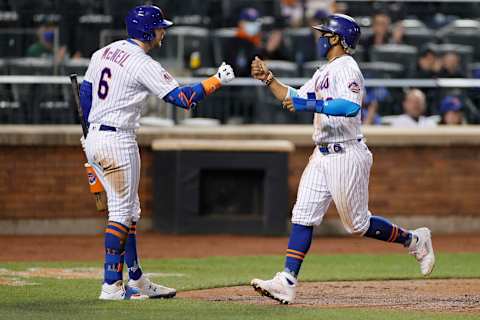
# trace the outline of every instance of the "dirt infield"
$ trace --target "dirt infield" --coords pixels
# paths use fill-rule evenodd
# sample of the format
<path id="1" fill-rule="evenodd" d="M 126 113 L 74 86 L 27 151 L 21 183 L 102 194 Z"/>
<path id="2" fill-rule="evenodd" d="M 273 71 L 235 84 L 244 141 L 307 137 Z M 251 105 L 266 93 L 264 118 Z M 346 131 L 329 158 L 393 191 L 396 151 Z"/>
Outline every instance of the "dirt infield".
<path id="1" fill-rule="evenodd" d="M 284 253 L 288 241 L 287 237 L 255 237 L 222 235 L 208 236 L 176 236 L 148 233 L 138 235 L 139 252 L 142 258 L 158 259 L 163 258 L 191 258 L 211 256 L 275 255 Z M 0 236 L 0 242 L 5 244 L 0 252 L 0 261 L 78 261 L 99 260 L 103 259 L 103 236 Z M 352 236 L 353 237 L 321 238 L 315 238 L 310 252 L 318 254 L 345 253 L 400 253 L 405 252 L 401 246 Z M 450 252 L 480 252 L 480 235 L 450 236 L 433 236 L 433 246 L 437 251 Z"/>
<path id="2" fill-rule="evenodd" d="M 330 308 L 356 308 L 360 307 L 383 308 L 405 310 L 417 310 L 439 312 L 460 312 L 480 314 L 480 279 L 448 279 L 446 280 L 360 281 L 302 283 L 298 289 L 296 301 L 292 306 L 301 307 Z M 251 287 L 243 286 L 237 287 L 221 288 L 183 292 L 179 293 L 179 297 L 213 301 L 221 301 L 254 304 L 278 304 L 278 302 L 258 295 Z"/>

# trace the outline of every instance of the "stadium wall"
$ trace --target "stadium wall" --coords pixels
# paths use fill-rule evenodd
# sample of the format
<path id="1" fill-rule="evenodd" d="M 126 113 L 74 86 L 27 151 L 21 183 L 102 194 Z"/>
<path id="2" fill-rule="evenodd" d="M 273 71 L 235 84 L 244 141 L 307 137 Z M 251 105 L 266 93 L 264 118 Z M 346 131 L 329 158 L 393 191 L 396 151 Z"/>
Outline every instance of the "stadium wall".
<path id="1" fill-rule="evenodd" d="M 367 126 L 364 130 L 369 145 L 374 155 L 374 161 L 370 182 L 370 209 L 373 213 L 386 216 L 398 223 L 410 227 L 426 224 L 439 233 L 470 233 L 480 229 L 480 195 L 480 129 L 473 127 L 463 127 L 420 130 L 411 129 L 403 130 Z M 79 142 L 80 130 L 79 126 L 1 126 L 0 131 L 0 216 L 0 234 L 79 234 L 98 233 L 102 231 L 105 218 L 95 211 L 93 199 L 89 192 L 83 166 L 84 159 Z M 153 153 L 150 146 L 153 139 L 186 138 L 227 139 L 263 139 L 288 140 L 294 143 L 297 149 L 289 157 L 289 206 L 293 206 L 300 177 L 313 148 L 311 140 L 311 126 L 230 126 L 214 128 L 191 128 L 178 126 L 171 128 L 143 128 L 138 132 L 142 162 L 140 190 L 142 212 L 141 229 L 151 229 L 152 199 L 152 169 Z M 318 232 L 322 234 L 344 234 L 333 204 Z"/>

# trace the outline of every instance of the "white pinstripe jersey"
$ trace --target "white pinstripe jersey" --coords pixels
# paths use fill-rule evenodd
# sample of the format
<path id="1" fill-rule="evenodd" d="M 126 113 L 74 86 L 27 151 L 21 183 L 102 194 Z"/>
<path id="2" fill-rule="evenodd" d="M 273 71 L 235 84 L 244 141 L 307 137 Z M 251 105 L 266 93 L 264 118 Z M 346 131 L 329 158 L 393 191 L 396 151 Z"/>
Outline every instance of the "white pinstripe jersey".
<path id="1" fill-rule="evenodd" d="M 139 127 L 139 120 L 146 96 L 150 93 L 162 98 L 179 85 L 177 81 L 156 61 L 146 54 L 142 48 L 130 41 L 120 40 L 100 49 L 93 54 L 84 79 L 92 83 L 92 107 L 88 119 L 90 123 L 102 124 L 124 129 L 135 129 Z"/>
<path id="2" fill-rule="evenodd" d="M 307 93 L 311 92 L 315 92 L 317 99 L 345 99 L 361 105 L 365 91 L 364 84 L 364 78 L 355 60 L 349 55 L 345 55 L 335 59 L 317 70 L 311 79 L 297 91 L 301 98 L 307 98 Z M 314 133 L 312 138 L 316 144 L 342 142 L 362 138 L 361 128 L 361 117 L 360 113 L 355 117 L 341 117 L 329 116 L 319 113 L 315 113 L 314 120 Z"/>

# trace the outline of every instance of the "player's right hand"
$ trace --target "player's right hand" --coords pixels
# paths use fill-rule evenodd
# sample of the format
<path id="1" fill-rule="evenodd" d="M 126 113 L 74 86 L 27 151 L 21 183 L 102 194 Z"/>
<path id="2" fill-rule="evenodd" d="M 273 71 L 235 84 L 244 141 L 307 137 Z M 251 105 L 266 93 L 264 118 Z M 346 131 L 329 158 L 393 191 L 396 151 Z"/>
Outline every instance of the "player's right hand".
<path id="1" fill-rule="evenodd" d="M 222 85 L 228 83 L 234 79 L 235 77 L 234 71 L 233 71 L 232 67 L 224 62 L 223 62 L 221 66 L 219 67 L 217 72 L 216 77 L 221 81 Z"/>
<path id="2" fill-rule="evenodd" d="M 256 56 L 254 60 L 252 61 L 251 66 L 251 73 L 252 77 L 258 80 L 264 81 L 268 76 L 269 72 L 269 70 L 265 62 Z"/>

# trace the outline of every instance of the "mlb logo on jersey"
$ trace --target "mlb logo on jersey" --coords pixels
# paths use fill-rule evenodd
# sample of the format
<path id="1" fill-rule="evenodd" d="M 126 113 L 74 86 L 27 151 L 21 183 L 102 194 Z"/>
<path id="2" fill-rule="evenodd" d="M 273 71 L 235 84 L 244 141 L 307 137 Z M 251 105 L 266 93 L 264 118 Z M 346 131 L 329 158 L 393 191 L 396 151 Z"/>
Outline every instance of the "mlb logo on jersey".
<path id="1" fill-rule="evenodd" d="M 88 171 L 87 177 L 88 175 L 88 181 L 90 185 L 94 185 L 96 182 L 96 177 L 93 173 L 89 172 Z"/>
<path id="2" fill-rule="evenodd" d="M 353 92 L 356 93 L 360 93 L 361 89 L 360 85 L 355 81 L 353 81 L 348 84 L 348 88 Z"/>

